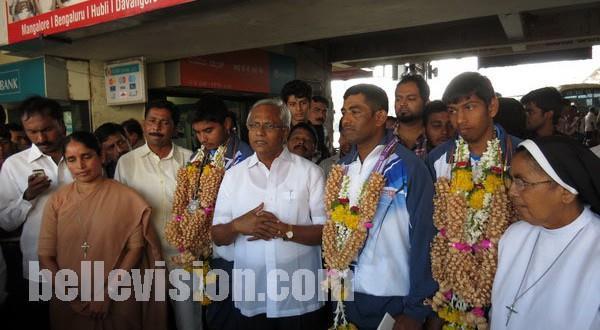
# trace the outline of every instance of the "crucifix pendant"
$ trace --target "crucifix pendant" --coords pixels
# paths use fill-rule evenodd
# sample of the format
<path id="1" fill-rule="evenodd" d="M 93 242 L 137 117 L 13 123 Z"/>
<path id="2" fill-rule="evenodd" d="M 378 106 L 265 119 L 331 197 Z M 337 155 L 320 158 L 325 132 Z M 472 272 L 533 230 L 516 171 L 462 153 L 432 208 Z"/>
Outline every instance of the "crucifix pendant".
<path id="1" fill-rule="evenodd" d="M 509 306 L 506 306 L 504 307 L 508 309 L 507 315 L 506 326 L 508 326 L 510 320 L 513 313 L 518 314 L 518 311 L 514 308 L 515 302 Z"/>
<path id="2" fill-rule="evenodd" d="M 87 241 L 84 241 L 84 242 L 81 246 L 83 252 L 84 258 L 85 259 L 87 259 L 87 252 L 90 247 L 90 246 Z"/>

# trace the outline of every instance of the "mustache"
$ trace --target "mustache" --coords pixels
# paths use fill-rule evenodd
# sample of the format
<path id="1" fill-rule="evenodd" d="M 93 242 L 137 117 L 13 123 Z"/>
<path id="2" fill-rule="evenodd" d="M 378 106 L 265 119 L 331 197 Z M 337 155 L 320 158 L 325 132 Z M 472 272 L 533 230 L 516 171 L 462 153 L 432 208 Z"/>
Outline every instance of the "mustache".
<path id="1" fill-rule="evenodd" d="M 158 133 L 149 133 L 150 136 L 163 137 L 164 137 L 164 134 Z"/>

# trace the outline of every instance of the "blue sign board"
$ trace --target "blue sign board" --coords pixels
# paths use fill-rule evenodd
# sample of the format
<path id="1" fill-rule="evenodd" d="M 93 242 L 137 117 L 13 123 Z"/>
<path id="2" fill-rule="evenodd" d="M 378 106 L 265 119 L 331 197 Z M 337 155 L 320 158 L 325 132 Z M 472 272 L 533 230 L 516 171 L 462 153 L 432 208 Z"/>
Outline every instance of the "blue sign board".
<path id="1" fill-rule="evenodd" d="M 22 101 L 28 97 L 34 95 L 46 96 L 45 62 L 43 57 L 0 65 L 0 103 L 5 103 L 18 102 Z"/>

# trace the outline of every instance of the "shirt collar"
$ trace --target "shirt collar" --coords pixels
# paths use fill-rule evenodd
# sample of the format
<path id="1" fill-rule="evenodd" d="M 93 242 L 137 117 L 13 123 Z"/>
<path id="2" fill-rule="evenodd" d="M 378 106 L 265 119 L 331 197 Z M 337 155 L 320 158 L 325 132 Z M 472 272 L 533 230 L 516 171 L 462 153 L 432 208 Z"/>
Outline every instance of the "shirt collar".
<path id="1" fill-rule="evenodd" d="M 44 155 L 35 144 L 32 144 L 29 150 L 28 161 L 30 163 L 31 163 L 40 158 Z"/>
<path id="2" fill-rule="evenodd" d="M 424 129 L 423 132 L 419 135 L 415 141 L 415 145 L 411 148 L 408 147 L 406 143 L 400 136 L 395 130 L 394 132 L 394 136 L 395 134 L 401 144 L 407 148 L 414 151 L 415 149 L 422 148 L 426 145 L 427 141 L 427 137 Z"/>
<path id="3" fill-rule="evenodd" d="M 289 151 L 285 145 L 283 149 L 283 150 L 280 154 L 274 161 L 278 159 L 282 161 L 291 161 L 292 159 L 291 153 Z M 256 152 L 249 157 L 248 168 L 250 168 L 258 164 L 259 162 L 258 156 L 257 156 Z"/>
<path id="4" fill-rule="evenodd" d="M 28 162 L 31 163 L 43 157 L 47 157 L 51 158 L 51 156 L 45 154 L 40 151 L 38 147 L 34 144 L 33 143 L 29 149 Z M 64 161 L 64 158 L 61 156 L 59 163 L 57 165 Z"/>
<path id="5" fill-rule="evenodd" d="M 356 145 L 353 145 L 351 150 L 349 154 L 345 155 L 342 159 L 342 163 L 347 164 L 349 164 L 353 162 L 358 159 L 359 153 L 358 155 L 358 150 Z M 378 146 L 381 145 L 387 145 L 391 140 L 395 138 L 394 130 L 392 129 L 386 129 L 384 137 L 379 141 Z"/>
<path id="6" fill-rule="evenodd" d="M 155 155 L 149 147 L 147 143 L 140 147 L 139 147 L 141 154 L 142 152 L 142 157 L 145 157 L 151 154 L 153 154 Z M 168 155 L 164 158 L 161 159 L 169 159 L 173 157 L 176 146 L 173 142 L 172 144 L 172 147 Z"/>

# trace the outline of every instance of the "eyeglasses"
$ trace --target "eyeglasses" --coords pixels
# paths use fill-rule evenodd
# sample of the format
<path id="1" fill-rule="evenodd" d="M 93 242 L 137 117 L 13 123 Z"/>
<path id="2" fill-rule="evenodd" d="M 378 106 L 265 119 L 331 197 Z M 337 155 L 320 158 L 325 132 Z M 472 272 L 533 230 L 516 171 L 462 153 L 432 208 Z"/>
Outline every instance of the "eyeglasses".
<path id="1" fill-rule="evenodd" d="M 281 125 L 276 125 L 272 123 L 266 122 L 268 123 L 251 123 L 247 124 L 248 129 L 251 131 L 265 130 L 267 132 L 271 132 L 277 129 L 285 128 L 287 126 Z"/>
<path id="2" fill-rule="evenodd" d="M 504 176 L 504 184 L 507 190 L 509 190 L 514 183 L 515 186 L 517 191 L 522 191 L 526 188 L 527 188 L 541 184 L 551 183 L 555 182 L 553 180 L 549 180 L 536 182 L 529 182 L 524 180 L 520 178 L 514 178 L 509 175 L 505 175 L 507 176 Z"/>

